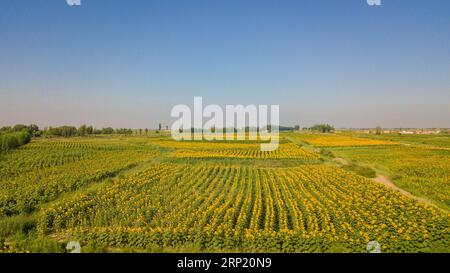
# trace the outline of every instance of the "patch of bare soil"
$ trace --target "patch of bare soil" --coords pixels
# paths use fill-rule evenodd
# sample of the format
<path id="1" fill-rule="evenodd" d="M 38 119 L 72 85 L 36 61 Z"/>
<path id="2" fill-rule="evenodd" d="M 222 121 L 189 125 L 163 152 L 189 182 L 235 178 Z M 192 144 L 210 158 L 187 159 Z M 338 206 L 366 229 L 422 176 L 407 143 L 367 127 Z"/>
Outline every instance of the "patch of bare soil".
<path id="1" fill-rule="evenodd" d="M 333 161 L 338 163 L 342 165 L 349 165 L 348 161 L 342 158 L 334 158 Z"/>

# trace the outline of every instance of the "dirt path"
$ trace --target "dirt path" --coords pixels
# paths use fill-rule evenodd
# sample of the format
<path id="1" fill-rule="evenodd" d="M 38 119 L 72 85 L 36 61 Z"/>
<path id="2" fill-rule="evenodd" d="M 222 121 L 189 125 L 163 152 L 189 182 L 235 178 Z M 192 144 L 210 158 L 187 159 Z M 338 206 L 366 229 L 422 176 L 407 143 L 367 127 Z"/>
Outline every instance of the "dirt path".
<path id="1" fill-rule="evenodd" d="M 349 165 L 348 161 L 342 158 L 334 158 L 333 161 L 338 163 L 344 166 Z"/>
<path id="2" fill-rule="evenodd" d="M 375 182 L 380 183 L 394 190 L 399 192 L 404 195 L 414 199 L 421 202 L 428 204 L 432 204 L 432 202 L 426 198 L 418 197 L 403 189 L 394 184 L 389 178 L 383 175 L 378 175 L 377 177 L 373 179 Z"/>

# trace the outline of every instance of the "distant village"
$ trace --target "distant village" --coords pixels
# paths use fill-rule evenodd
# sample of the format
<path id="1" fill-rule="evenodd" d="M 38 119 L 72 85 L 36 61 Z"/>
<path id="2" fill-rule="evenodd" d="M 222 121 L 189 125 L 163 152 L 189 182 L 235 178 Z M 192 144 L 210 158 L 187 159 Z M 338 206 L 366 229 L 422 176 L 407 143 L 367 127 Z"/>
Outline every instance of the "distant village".
<path id="1" fill-rule="evenodd" d="M 384 134 L 391 134 L 412 135 L 435 135 L 449 132 L 449 129 L 433 128 L 431 129 L 383 129 L 382 132 Z M 371 134 L 380 134 L 378 133 L 380 132 L 375 129 L 351 129 L 352 131 L 360 133 Z M 347 130 L 349 129 L 342 129 L 342 131 Z"/>
<path id="2" fill-rule="evenodd" d="M 390 134 L 413 135 L 431 135 L 446 134 L 450 134 L 450 128 L 388 128 L 383 128 L 379 126 L 375 128 L 336 128 L 332 125 L 326 124 L 320 124 L 310 127 L 304 127 L 302 128 L 298 125 L 292 128 L 288 127 L 282 127 L 297 131 L 301 131 L 305 132 L 310 131 L 318 131 L 324 133 L 342 132 L 349 131 L 362 134 L 378 134 L 376 135 L 385 134 Z M 281 126 L 279 131 L 282 131 Z"/>

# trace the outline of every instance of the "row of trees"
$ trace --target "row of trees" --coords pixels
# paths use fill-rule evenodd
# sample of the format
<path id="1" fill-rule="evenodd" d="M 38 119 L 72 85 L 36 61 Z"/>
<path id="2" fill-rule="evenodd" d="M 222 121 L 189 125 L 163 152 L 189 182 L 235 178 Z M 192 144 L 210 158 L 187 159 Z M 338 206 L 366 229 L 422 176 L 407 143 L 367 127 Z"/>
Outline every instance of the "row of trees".
<path id="1" fill-rule="evenodd" d="M 78 128 L 71 126 L 51 127 L 47 128 L 42 131 L 42 135 L 46 137 L 56 136 L 67 137 L 83 136 L 98 135 L 109 135 L 113 134 L 130 135 L 134 134 L 132 129 L 123 128 L 115 129 L 111 127 L 104 128 L 100 129 L 97 129 L 92 126 L 83 125 Z M 145 130 L 148 132 L 148 129 Z"/>
<path id="2" fill-rule="evenodd" d="M 127 128 L 121 128 L 115 129 L 111 127 L 97 129 L 92 126 L 83 125 L 78 128 L 73 126 L 48 127 L 41 130 L 37 125 L 25 125 L 19 124 L 14 126 L 0 127 L 0 135 L 6 139 L 6 134 L 12 136 L 23 135 L 20 133 L 25 133 L 30 137 L 50 137 L 54 136 L 65 137 L 86 136 L 93 135 L 109 135 L 113 134 L 128 135 L 136 134 L 143 135 L 147 135 L 150 129 L 142 129 L 134 130 Z M 9 139 L 11 137 L 7 137 Z"/>
<path id="3" fill-rule="evenodd" d="M 314 131 L 317 131 L 323 133 L 327 133 L 334 132 L 335 130 L 334 126 L 327 124 L 317 124 L 319 125 L 315 125 L 307 129 Z"/>
<path id="4" fill-rule="evenodd" d="M 301 128 L 300 125 L 295 125 L 292 129 L 295 131 L 303 130 L 308 131 L 306 130 L 313 131 L 317 131 L 323 133 L 330 133 L 335 131 L 335 130 L 334 126 L 327 124 L 318 124 L 311 127 L 305 127 Z M 288 126 L 287 128 L 289 128 Z"/>
<path id="5" fill-rule="evenodd" d="M 25 131 L 29 133 L 34 136 L 35 135 L 39 134 L 39 128 L 38 126 L 33 124 L 32 125 L 28 125 L 18 124 L 14 126 L 10 126 L 2 127 L 0 129 L 0 133 L 3 134 L 8 133 L 21 132 Z"/>
<path id="6" fill-rule="evenodd" d="M 92 126 L 83 125 L 78 128 L 73 126 L 48 127 L 41 130 L 37 125 L 27 125 L 20 124 L 13 126 L 0 127 L 0 151 L 5 151 L 15 149 L 30 142 L 33 137 L 69 137 L 97 135 L 110 135 L 114 134 L 125 135 L 148 135 L 150 129 L 142 129 L 134 130 L 127 128 L 121 128 L 115 129 L 111 127 L 97 129 Z"/>

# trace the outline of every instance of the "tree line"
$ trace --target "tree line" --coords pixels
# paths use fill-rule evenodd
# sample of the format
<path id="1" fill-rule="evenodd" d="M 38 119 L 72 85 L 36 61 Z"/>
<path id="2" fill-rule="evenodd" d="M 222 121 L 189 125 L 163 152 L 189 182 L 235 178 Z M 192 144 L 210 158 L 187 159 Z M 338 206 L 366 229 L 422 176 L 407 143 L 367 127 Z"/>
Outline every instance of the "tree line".
<path id="1" fill-rule="evenodd" d="M 130 135 L 134 134 L 132 129 L 122 128 L 115 129 L 111 127 L 108 127 L 100 129 L 95 128 L 92 126 L 83 125 L 78 128 L 74 126 L 70 126 L 50 127 L 43 129 L 41 135 L 44 137 L 50 137 L 54 136 L 65 137 L 86 136 L 95 135 L 109 135 L 113 134 Z"/>
<path id="2" fill-rule="evenodd" d="M 83 125 L 79 127 L 72 126 L 48 127 L 41 129 L 36 125 L 28 125 L 18 124 L 14 126 L 6 126 L 0 128 L 0 151 L 6 151 L 15 149 L 30 142 L 33 137 L 75 137 L 79 136 L 81 137 L 93 135 L 110 135 L 114 134 L 123 135 L 131 135 L 136 134 L 143 135 L 147 135 L 150 129 L 142 129 L 134 130 L 127 128 L 119 128 L 115 129 L 111 127 L 108 127 L 100 129 L 95 128 L 92 126 Z"/>
<path id="3" fill-rule="evenodd" d="M 5 151 L 17 148 L 30 142 L 33 137 L 70 137 L 98 135 L 111 135 L 116 134 L 129 136 L 134 134 L 139 136 L 148 135 L 150 129 L 138 129 L 134 130 L 127 128 L 119 128 L 115 129 L 110 127 L 99 129 L 92 126 L 83 125 L 78 128 L 74 126 L 47 127 L 41 130 L 37 125 L 30 125 L 16 124 L 18 125 L 4 127 L 0 128 L 0 151 Z M 334 132 L 334 127 L 327 124 L 318 124 L 320 125 L 315 125 L 309 128 L 302 128 L 307 130 L 318 131 L 323 133 Z M 300 126 L 296 125 L 295 127 L 291 127 L 279 126 L 279 130 L 282 131 L 299 130 Z M 226 132 L 226 129 L 220 129 L 212 128 L 212 132 L 219 130 Z M 162 130 L 162 126 L 160 123 L 159 128 L 156 132 L 158 133 Z M 246 132 L 250 131 L 250 127 L 245 127 Z M 194 127 L 190 131 L 195 132 Z M 268 129 L 271 130 L 270 124 Z"/>
<path id="4" fill-rule="evenodd" d="M 335 127 L 331 125 L 327 124 L 317 124 L 311 127 L 307 127 L 301 128 L 304 130 L 315 131 L 323 133 L 330 133 L 335 131 Z M 296 125 L 294 130 L 300 130 L 300 126 L 298 125 Z"/>

